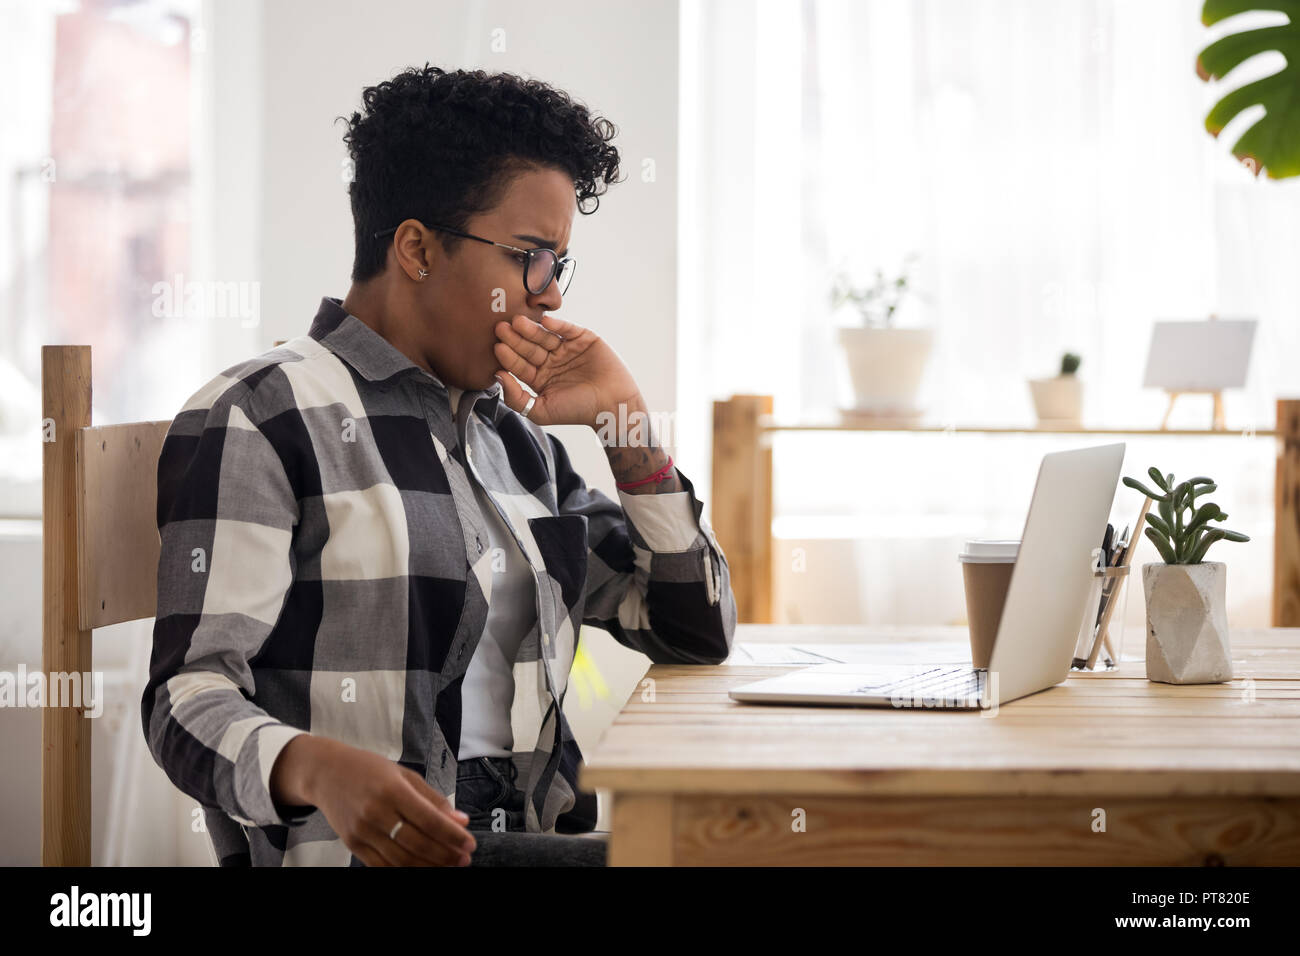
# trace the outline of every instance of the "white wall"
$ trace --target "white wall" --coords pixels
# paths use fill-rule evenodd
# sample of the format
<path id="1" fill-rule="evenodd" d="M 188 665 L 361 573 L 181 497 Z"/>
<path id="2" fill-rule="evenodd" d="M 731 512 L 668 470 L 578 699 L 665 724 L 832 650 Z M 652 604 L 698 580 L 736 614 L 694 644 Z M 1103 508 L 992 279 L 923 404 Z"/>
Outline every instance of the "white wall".
<path id="1" fill-rule="evenodd" d="M 262 193 L 260 232 L 265 340 L 304 333 L 321 295 L 345 295 L 352 261 L 352 226 L 343 171 L 343 123 L 333 121 L 359 107 L 361 90 L 409 66 L 435 65 L 531 74 L 565 90 L 617 124 L 626 181 L 611 188 L 594 216 L 576 218 L 572 244 L 580 266 L 561 314 L 607 338 L 635 374 L 652 410 L 672 410 L 675 391 L 677 24 L 676 2 L 664 0 L 618 6 L 581 0 L 557 7 L 507 0 L 474 4 L 399 1 L 362 6 L 351 2 L 282 0 L 265 4 L 262 42 L 264 53 Z M 641 165 L 646 156 L 655 159 L 655 182 L 642 182 Z M 505 52 L 492 52 L 494 31 L 503 31 Z M 593 443 L 598 458 L 583 459 L 597 473 L 604 457 Z"/>

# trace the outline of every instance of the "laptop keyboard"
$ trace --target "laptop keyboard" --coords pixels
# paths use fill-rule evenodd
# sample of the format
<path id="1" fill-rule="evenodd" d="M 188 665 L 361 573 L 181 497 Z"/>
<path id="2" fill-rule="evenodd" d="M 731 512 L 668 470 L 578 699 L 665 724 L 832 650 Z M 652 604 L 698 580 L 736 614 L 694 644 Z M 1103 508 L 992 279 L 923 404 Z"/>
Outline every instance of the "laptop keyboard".
<path id="1" fill-rule="evenodd" d="M 870 696 L 947 699 L 981 697 L 984 693 L 987 682 L 987 671 L 961 667 L 957 668 L 937 668 L 882 683 L 862 685 L 848 692 L 855 695 Z"/>

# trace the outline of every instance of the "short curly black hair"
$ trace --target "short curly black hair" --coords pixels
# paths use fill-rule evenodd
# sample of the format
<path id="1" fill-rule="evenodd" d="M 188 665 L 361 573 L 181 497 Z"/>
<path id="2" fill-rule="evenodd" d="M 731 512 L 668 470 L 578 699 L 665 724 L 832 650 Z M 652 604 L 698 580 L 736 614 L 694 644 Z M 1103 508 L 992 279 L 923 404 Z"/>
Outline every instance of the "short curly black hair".
<path id="1" fill-rule="evenodd" d="M 352 281 L 365 281 L 383 272 L 392 235 L 376 239 L 374 233 L 396 226 L 409 217 L 462 230 L 472 216 L 492 208 L 501 198 L 512 174 L 526 168 L 555 167 L 573 178 L 579 212 L 594 213 L 607 186 L 618 181 L 619 153 L 610 143 L 618 129 L 604 117 L 592 115 L 585 105 L 542 82 L 506 73 L 439 69 L 426 64 L 421 70 L 413 67 L 362 92 L 364 113 L 352 113 L 344 138 L 353 165 L 349 190 L 356 239 Z M 442 232 L 438 239 L 450 253 L 461 240 Z"/>

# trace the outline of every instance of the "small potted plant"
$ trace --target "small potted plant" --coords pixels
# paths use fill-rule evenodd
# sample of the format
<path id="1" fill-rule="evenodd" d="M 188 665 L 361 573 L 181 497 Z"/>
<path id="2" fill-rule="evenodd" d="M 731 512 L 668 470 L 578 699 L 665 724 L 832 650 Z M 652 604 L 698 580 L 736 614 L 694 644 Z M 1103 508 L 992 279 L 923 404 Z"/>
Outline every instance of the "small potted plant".
<path id="1" fill-rule="evenodd" d="M 1039 424 L 1044 426 L 1081 427 L 1082 395 L 1082 383 L 1076 374 L 1081 362 L 1080 355 L 1066 352 L 1062 357 L 1059 374 L 1054 377 L 1028 380 Z"/>
<path id="2" fill-rule="evenodd" d="M 1142 568 L 1147 620 L 1146 669 L 1149 680 L 1178 684 L 1225 682 L 1232 679 L 1228 628 L 1226 616 L 1226 564 L 1203 561 L 1209 547 L 1218 540 L 1249 542 L 1247 535 L 1209 524 L 1228 517 L 1213 501 L 1197 501 L 1218 488 L 1209 477 L 1197 477 L 1176 484 L 1173 473 L 1163 475 L 1154 467 L 1147 472 L 1160 490 L 1156 493 L 1135 479 L 1123 477 L 1123 483 L 1155 501 L 1159 514 L 1147 513 L 1145 535 L 1154 543 L 1165 563 L 1146 563 Z"/>
<path id="3" fill-rule="evenodd" d="M 917 394 L 933 347 L 933 334 L 931 328 L 903 328 L 896 325 L 898 312 L 914 298 L 925 299 L 911 286 L 910 272 L 918 256 L 914 253 L 905 257 L 901 271 L 889 279 L 877 268 L 874 282 L 858 288 L 842 273 L 837 274 L 831 296 L 832 310 L 849 304 L 858 312 L 859 325 L 839 328 L 838 340 L 845 353 L 854 399 L 853 412 L 887 419 L 913 419 L 922 413 L 917 403 Z"/>

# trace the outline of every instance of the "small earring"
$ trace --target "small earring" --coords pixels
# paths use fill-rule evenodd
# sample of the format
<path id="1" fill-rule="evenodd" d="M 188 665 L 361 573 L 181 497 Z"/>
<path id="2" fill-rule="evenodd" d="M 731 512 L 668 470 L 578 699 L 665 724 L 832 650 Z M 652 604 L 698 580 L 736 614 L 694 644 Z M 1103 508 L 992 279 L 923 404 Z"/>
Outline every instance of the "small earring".
<path id="1" fill-rule="evenodd" d="M 427 271 L 422 268 L 418 269 L 418 277 L 421 279 L 425 278 L 428 274 Z"/>

